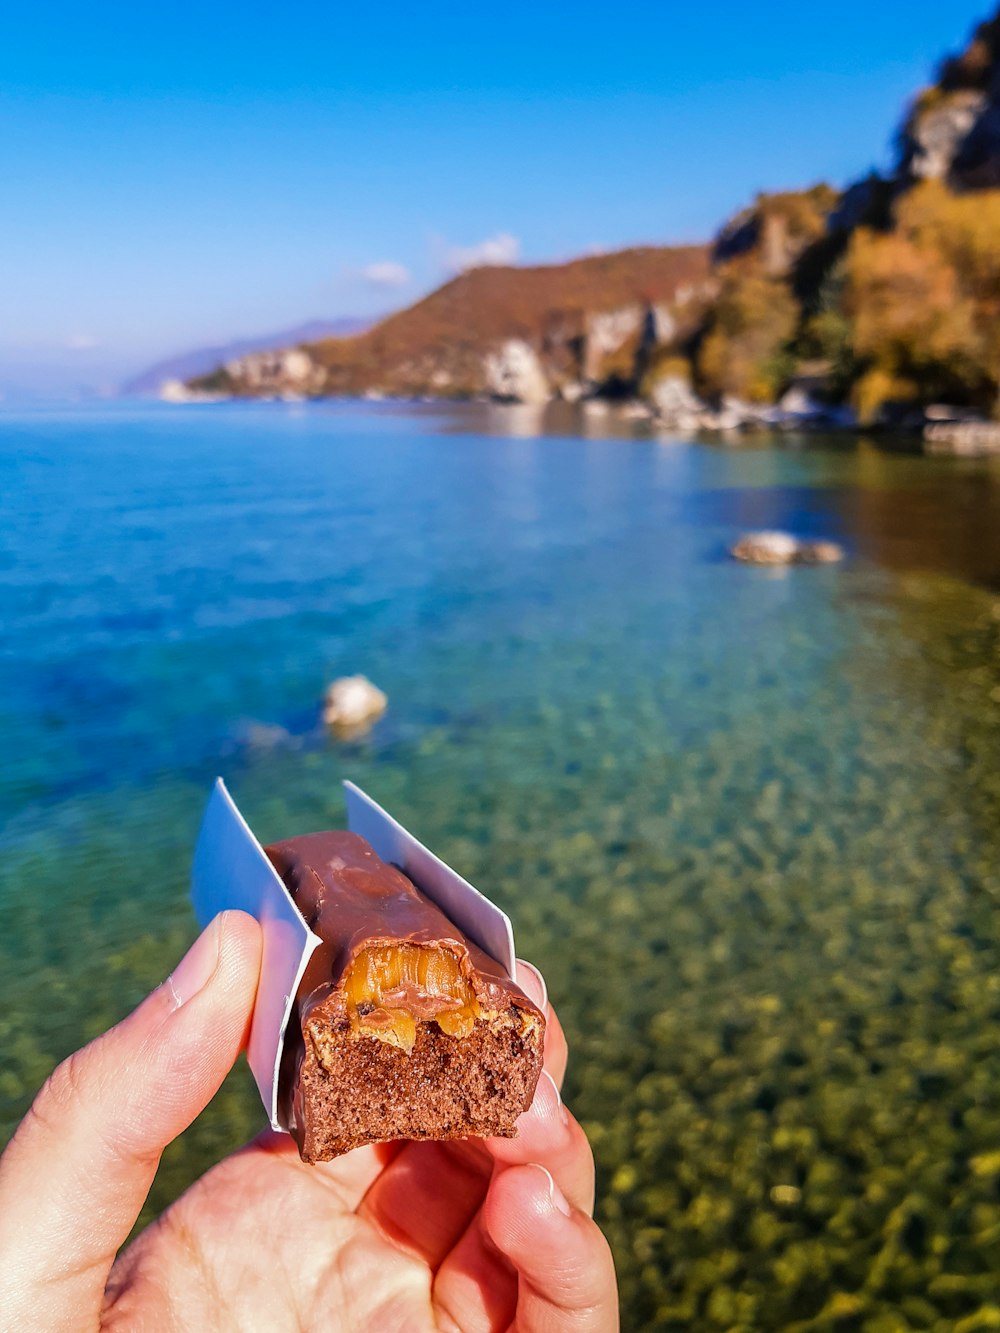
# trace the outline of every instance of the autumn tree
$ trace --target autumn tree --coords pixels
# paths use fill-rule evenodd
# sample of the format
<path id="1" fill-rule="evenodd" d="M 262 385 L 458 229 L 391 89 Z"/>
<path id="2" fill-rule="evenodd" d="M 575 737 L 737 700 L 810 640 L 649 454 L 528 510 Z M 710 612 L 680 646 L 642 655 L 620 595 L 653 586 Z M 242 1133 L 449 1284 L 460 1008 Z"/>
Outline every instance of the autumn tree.
<path id="1" fill-rule="evenodd" d="M 861 374 L 852 393 L 861 420 L 874 420 L 885 403 L 895 400 L 925 402 L 942 397 L 969 397 L 981 385 L 983 349 L 972 303 L 964 293 L 956 270 L 936 245 L 922 242 L 900 229 L 885 235 L 861 228 L 852 239 L 845 262 L 844 309 L 851 323 L 853 353 Z"/>
<path id="2" fill-rule="evenodd" d="M 786 282 L 766 275 L 756 265 L 732 263 L 726 269 L 697 357 L 697 376 L 702 391 L 713 396 L 729 394 L 755 402 L 769 402 L 774 400 L 790 370 L 788 348 L 799 318 L 798 306 Z"/>

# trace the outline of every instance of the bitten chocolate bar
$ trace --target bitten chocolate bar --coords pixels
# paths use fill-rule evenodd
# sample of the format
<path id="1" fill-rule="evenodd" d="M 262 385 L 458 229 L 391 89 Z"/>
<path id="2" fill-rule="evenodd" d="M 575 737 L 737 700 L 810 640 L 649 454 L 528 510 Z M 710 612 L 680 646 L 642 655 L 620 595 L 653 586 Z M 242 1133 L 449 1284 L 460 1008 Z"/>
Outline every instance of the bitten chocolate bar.
<path id="1" fill-rule="evenodd" d="M 311 931 L 321 940 L 305 967 L 283 1048 L 278 1094 L 281 1113 L 306 1161 L 324 1161 L 364 1144 L 397 1139 L 443 1139 L 472 1136 L 513 1136 L 515 1119 L 530 1105 L 542 1065 L 545 1017 L 499 965 L 460 931 L 401 871 L 381 860 L 359 834 L 333 831 L 295 837 L 264 849 Z"/>

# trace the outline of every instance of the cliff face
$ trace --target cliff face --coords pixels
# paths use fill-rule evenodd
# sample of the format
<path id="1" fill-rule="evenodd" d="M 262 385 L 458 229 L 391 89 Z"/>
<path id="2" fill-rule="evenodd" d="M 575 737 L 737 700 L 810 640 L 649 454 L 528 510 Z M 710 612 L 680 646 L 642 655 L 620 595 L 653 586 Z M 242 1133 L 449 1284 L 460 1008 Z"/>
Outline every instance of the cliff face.
<path id="1" fill-rule="evenodd" d="M 979 26 L 965 51 L 946 59 L 940 67 L 937 82 L 918 96 L 901 132 L 901 172 L 911 180 L 940 180 L 957 190 L 1000 187 L 1000 14 Z"/>

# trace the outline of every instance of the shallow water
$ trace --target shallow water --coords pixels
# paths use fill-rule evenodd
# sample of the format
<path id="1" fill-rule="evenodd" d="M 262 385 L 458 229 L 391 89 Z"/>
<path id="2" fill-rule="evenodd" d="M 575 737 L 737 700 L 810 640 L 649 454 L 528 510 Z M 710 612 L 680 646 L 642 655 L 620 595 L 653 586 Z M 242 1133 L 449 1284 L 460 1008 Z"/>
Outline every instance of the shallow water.
<path id="1" fill-rule="evenodd" d="M 555 421 L 556 435 L 522 437 L 524 414 L 463 410 L 263 406 L 200 409 L 126 408 L 0 416 L 0 695 L 3 930 L 0 934 L 0 1135 L 10 1131 L 54 1061 L 114 1020 L 164 975 L 195 931 L 186 900 L 190 851 L 211 779 L 220 771 L 264 840 L 341 822 L 340 779 L 351 776 L 513 914 L 520 952 L 543 966 L 574 1049 L 566 1096 L 592 1136 L 599 1167 L 599 1218 L 616 1247 L 627 1329 L 980 1328 L 998 1284 L 1000 1222 L 1000 470 L 995 463 L 910 457 L 863 441 L 793 441 L 739 448 L 608 436 L 609 422 Z M 262 1124 L 255 1092 L 240 1069 L 191 1132 L 168 1152 L 149 1213 Z M 729 562 L 725 548 L 745 526 L 831 536 L 849 548 L 845 566 L 768 572 Z M 391 710 L 365 741 L 335 746 L 317 724 L 324 683 L 359 670 L 388 691 Z"/>

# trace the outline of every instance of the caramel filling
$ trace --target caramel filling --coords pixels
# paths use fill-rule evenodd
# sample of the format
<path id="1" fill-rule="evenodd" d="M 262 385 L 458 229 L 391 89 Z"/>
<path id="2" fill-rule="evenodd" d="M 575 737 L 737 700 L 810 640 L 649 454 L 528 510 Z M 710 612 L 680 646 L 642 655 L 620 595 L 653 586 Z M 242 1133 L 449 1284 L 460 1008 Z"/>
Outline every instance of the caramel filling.
<path id="1" fill-rule="evenodd" d="M 412 1051 L 419 1022 L 435 1021 L 447 1035 L 462 1039 L 470 1034 L 481 1011 L 473 988 L 462 972 L 460 962 L 456 955 L 445 949 L 401 943 L 397 945 L 375 946 L 360 950 L 345 975 L 344 986 L 348 1017 L 354 1034 L 374 1037 L 408 1052 Z"/>

